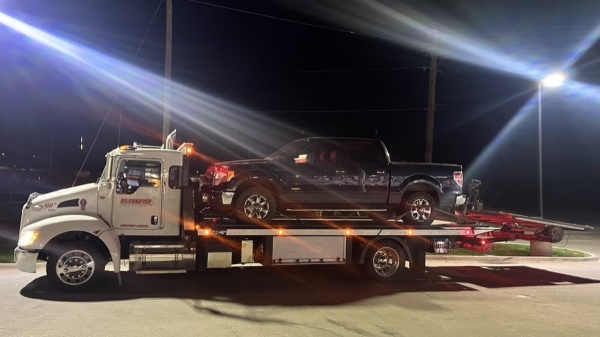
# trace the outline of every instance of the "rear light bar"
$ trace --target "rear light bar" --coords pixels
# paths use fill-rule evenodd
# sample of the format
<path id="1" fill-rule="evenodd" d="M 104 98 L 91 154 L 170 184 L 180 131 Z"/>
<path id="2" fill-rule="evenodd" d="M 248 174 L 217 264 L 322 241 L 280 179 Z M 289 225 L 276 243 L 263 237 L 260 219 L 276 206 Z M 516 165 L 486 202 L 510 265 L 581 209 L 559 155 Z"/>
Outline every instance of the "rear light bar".
<path id="1" fill-rule="evenodd" d="M 456 183 L 460 186 L 462 187 L 463 185 L 463 172 L 461 171 L 455 171 L 453 174 L 453 178 Z"/>

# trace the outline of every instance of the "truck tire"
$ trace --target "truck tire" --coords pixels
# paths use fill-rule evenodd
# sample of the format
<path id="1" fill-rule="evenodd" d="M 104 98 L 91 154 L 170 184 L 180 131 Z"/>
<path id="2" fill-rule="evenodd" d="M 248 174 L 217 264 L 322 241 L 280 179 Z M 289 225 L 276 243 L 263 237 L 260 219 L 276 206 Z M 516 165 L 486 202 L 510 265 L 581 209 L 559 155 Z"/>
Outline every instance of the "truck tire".
<path id="1" fill-rule="evenodd" d="M 404 207 L 402 213 L 406 213 L 403 218 L 404 223 L 411 226 L 430 226 L 434 220 L 435 216 L 435 200 L 433 196 L 426 192 L 415 192 L 408 196 L 403 203 Z"/>
<path id="2" fill-rule="evenodd" d="M 383 240 L 373 244 L 369 249 L 366 255 L 364 266 L 367 276 L 372 280 L 378 282 L 389 282 L 399 279 L 403 274 L 405 268 L 406 256 L 403 249 L 397 242 L 390 240 Z"/>
<path id="3" fill-rule="evenodd" d="M 46 265 L 46 273 L 51 283 L 60 290 L 68 292 L 79 292 L 91 289 L 105 276 L 105 268 L 107 261 L 105 257 L 99 252 L 97 248 L 90 244 L 85 242 L 71 242 L 69 243 L 54 246 L 49 255 L 49 259 Z"/>
<path id="4" fill-rule="evenodd" d="M 277 207 L 277 203 L 273 194 L 265 188 L 261 187 L 252 187 L 243 191 L 234 201 L 234 208 L 236 216 L 241 222 L 248 224 L 261 224 L 270 223 L 276 213 Z"/>

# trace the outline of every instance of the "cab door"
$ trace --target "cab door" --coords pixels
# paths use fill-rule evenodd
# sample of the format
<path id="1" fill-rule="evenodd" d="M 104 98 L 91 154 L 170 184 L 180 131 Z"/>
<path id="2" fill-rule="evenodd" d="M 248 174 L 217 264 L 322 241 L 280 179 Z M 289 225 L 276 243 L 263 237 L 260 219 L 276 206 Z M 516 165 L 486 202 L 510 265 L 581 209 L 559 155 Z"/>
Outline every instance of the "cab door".
<path id="1" fill-rule="evenodd" d="M 112 223 L 115 228 L 120 229 L 145 230 L 162 228 L 163 224 L 162 213 L 162 192 L 163 188 L 161 180 L 161 162 L 157 160 L 145 160 L 122 158 L 118 164 L 116 180 L 116 185 L 114 189 Z"/>

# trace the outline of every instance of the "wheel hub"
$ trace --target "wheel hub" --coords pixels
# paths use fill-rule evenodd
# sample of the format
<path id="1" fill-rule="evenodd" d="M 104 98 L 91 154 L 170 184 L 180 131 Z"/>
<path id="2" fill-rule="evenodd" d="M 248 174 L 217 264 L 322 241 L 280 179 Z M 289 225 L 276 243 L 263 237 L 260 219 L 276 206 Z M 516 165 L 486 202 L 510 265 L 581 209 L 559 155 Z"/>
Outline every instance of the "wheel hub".
<path id="1" fill-rule="evenodd" d="M 87 252 L 76 250 L 78 251 L 71 251 L 67 252 L 60 257 L 56 265 L 56 273 L 61 281 L 69 285 L 80 284 L 84 283 L 90 279 L 95 270 L 95 263 L 91 256 Z"/>
<path id="2" fill-rule="evenodd" d="M 420 222 L 427 220 L 431 215 L 431 205 L 428 200 L 423 198 L 419 198 L 414 201 L 411 205 L 410 213 L 412 218 Z"/>
<path id="3" fill-rule="evenodd" d="M 256 194 L 251 196 L 247 198 L 244 204 L 244 213 L 250 218 L 264 219 L 269 212 L 269 205 L 268 201 L 264 196 Z"/>
<path id="4" fill-rule="evenodd" d="M 388 248 L 380 248 L 375 254 L 373 258 L 373 262 L 374 270 L 380 275 L 386 277 L 394 274 L 398 270 L 399 266 L 399 261 L 400 259 L 397 252 L 392 249 Z"/>

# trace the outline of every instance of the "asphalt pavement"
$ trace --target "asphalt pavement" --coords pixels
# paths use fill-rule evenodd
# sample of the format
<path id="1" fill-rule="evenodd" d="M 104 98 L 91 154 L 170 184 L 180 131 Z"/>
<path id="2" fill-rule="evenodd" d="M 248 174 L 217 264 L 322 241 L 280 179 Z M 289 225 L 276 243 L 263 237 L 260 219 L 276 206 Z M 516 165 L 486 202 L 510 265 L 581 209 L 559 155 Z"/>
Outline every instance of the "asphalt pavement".
<path id="1" fill-rule="evenodd" d="M 600 263 L 597 258 L 579 259 L 509 258 L 490 260 L 462 257 L 456 259 L 439 256 L 428 259 L 426 274 L 420 275 L 409 274 L 402 282 L 382 284 L 371 283 L 353 268 L 334 266 L 300 266 L 284 268 L 254 268 L 209 270 L 190 275 L 145 275 L 123 274 L 123 285 L 119 287 L 112 273 L 98 289 L 84 294 L 68 294 L 57 291 L 48 284 L 43 263 L 39 263 L 37 274 L 20 273 L 13 264 L 0 264 L 0 336 L 13 336 L 301 336 L 438 336 L 485 337 L 506 336 L 529 337 L 600 336 L 600 326 L 597 322 L 600 315 Z M 579 250 L 599 255 L 600 231 L 568 234 L 556 247 Z"/>

